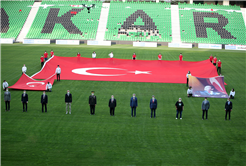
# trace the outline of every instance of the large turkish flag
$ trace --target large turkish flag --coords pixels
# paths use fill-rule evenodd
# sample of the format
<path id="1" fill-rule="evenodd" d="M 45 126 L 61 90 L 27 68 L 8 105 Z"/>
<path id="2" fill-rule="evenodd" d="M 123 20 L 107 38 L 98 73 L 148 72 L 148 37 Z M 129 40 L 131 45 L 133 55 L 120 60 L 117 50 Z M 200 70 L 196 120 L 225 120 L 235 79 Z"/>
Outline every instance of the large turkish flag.
<path id="1" fill-rule="evenodd" d="M 214 67 L 209 60 L 200 61 L 196 62 L 182 61 L 175 61 L 153 60 L 131 60 L 127 59 L 105 58 L 96 58 L 98 59 L 79 57 L 66 57 L 52 56 L 45 64 L 41 71 L 33 75 L 32 78 L 37 79 L 45 79 L 52 75 L 55 71 L 58 64 L 61 69 L 61 79 L 66 80 L 83 80 L 106 81 L 112 81 L 135 82 L 145 82 L 168 83 L 186 83 L 186 75 L 189 70 L 193 76 L 200 77 L 213 77 L 218 76 L 215 65 Z"/>
<path id="2" fill-rule="evenodd" d="M 52 75 L 45 80 L 35 80 L 32 78 L 31 78 L 25 74 L 22 74 L 22 75 L 18 81 L 13 85 L 8 88 L 10 88 L 14 89 L 27 90 L 46 90 L 46 86 L 49 81 L 53 86 L 54 78 L 55 80 L 55 75 L 53 71 L 53 75 Z"/>

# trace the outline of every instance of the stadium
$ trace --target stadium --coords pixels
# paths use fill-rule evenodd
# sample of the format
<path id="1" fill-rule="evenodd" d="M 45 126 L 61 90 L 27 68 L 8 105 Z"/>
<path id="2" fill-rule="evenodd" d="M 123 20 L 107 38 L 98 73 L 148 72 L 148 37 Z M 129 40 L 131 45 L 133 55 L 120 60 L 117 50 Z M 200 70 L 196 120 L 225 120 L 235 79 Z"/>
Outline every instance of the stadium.
<path id="1" fill-rule="evenodd" d="M 246 164 L 245 120 L 246 106 L 245 68 L 246 32 L 246 1 L 187 1 L 157 0 L 153 1 L 135 0 L 116 0 L 108 1 L 90 0 L 86 1 L 76 0 L 27 0 L 19 1 L 1 0 L 1 80 L 3 84 L 1 99 L 1 165 L 11 166 L 18 165 L 121 165 L 132 166 L 147 165 L 233 165 L 242 166 Z M 209 102 L 208 118 L 203 120 L 203 102 L 206 96 Z M 68 114 L 67 94 L 68 89 L 73 96 L 70 102 L 71 110 Z M 227 106 L 233 88 L 236 92 L 230 102 L 234 106 L 228 110 Z M 187 97 L 188 85 L 193 88 L 193 97 Z M 179 97 L 184 105 L 181 112 L 177 111 Z M 156 116 L 152 117 L 152 104 L 157 101 L 155 110 Z M 46 91 L 48 81 L 52 86 L 52 91 Z M 115 100 L 114 113 L 111 113 L 111 105 Z M 175 117 L 177 112 L 182 113 L 182 118 Z M 47 105 L 47 112 L 42 110 L 43 105 Z M 28 94 L 28 103 L 22 100 Z M 230 111 L 229 119 L 224 115 Z M 136 107 L 136 117 L 132 112 Z M 95 107 L 95 113 L 89 112 Z M 131 103 L 137 101 L 137 106 Z M 46 104 L 44 91 L 47 96 Z M 10 102 L 10 109 L 6 106 Z M 189 70 L 191 75 L 186 76 Z M 57 70 L 59 64 L 61 71 Z"/>

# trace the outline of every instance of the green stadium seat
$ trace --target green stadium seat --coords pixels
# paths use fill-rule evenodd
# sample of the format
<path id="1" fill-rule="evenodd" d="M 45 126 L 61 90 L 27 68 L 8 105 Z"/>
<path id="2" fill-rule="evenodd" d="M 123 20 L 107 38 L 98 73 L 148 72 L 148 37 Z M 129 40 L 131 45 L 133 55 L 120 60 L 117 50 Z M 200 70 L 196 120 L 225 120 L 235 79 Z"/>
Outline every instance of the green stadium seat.
<path id="1" fill-rule="evenodd" d="M 27 6 L 33 5 L 34 1 L 35 0 L 31 0 L 29 1 L 2 1 L 1 4 L 1 38 L 12 38 L 16 39 L 18 36 L 26 20 L 31 9 L 32 8 Z M 6 12 L 6 16 L 5 14 Z"/>
<path id="2" fill-rule="evenodd" d="M 170 3 L 162 3 L 140 2 L 126 2 L 124 3 L 111 1 L 110 6 L 107 25 L 108 29 L 105 33 L 105 40 L 119 40 L 138 41 L 136 40 L 143 41 L 158 41 L 167 42 L 172 40 L 172 37 L 170 37 L 171 31 L 171 10 L 166 8 L 171 8 Z M 151 18 L 156 28 L 145 25 L 143 18 L 146 18 L 147 16 Z M 147 24 L 150 19 L 146 19 Z M 132 21 L 132 25 L 127 24 Z M 151 31 L 151 35 L 147 34 Z M 140 19 L 139 15 L 143 16 Z M 136 30 L 139 26 L 140 29 Z M 164 25 L 167 28 L 163 28 Z M 132 35 L 136 33 L 138 35 Z M 153 34 L 153 29 L 155 31 Z M 139 17 L 134 17 L 137 16 Z"/>
<path id="3" fill-rule="evenodd" d="M 226 44 L 240 44 L 245 45 L 246 43 L 245 30 L 245 26 L 241 11 L 239 6 L 233 6 L 213 5 L 209 5 L 183 4 L 179 3 L 180 27 L 181 41 L 183 42 L 194 43 L 192 42 L 199 43 L 203 43 Z M 211 13 L 214 15 L 222 16 L 226 18 L 229 22 L 222 28 L 225 29 L 228 33 L 222 33 L 222 35 L 219 35 L 214 29 L 210 28 L 206 28 L 207 37 L 201 37 L 197 36 L 197 33 L 195 25 L 198 25 L 199 23 L 203 24 L 202 20 L 195 20 L 194 17 L 194 12 L 200 12 L 200 15 L 208 16 L 209 13 L 212 17 L 213 17 Z M 213 9 L 216 11 L 207 10 L 209 11 L 199 10 L 200 9 Z M 209 23 L 216 23 L 216 20 L 211 19 Z M 237 11 L 239 12 L 229 12 L 225 10 L 232 10 L 232 9 Z M 193 8 L 190 10 L 182 10 L 186 8 Z M 229 37 L 231 36 L 235 37 L 233 38 Z M 227 35 L 230 33 L 231 35 Z"/>
<path id="4" fill-rule="evenodd" d="M 41 7 L 39 10 L 29 31 L 26 37 L 26 38 L 49 39 L 73 39 L 86 40 L 95 39 L 99 21 L 101 10 L 102 2 L 100 1 L 78 1 L 80 0 L 74 1 L 55 1 L 43 0 L 41 4 L 47 4 L 47 5 L 51 4 L 55 6 L 49 7 L 45 10 L 44 11 Z M 92 9 L 90 13 L 88 13 L 87 9 L 77 12 L 76 16 L 71 17 L 72 22 L 77 29 L 81 32 L 82 32 L 82 35 L 77 33 L 71 33 L 66 30 L 61 24 L 57 23 L 55 25 L 52 32 L 49 31 L 48 33 L 42 31 L 43 28 L 47 17 L 49 13 L 50 9 L 59 8 L 59 12 L 57 16 L 60 17 L 69 11 L 78 11 L 76 10 L 81 9 L 83 8 L 73 7 L 69 6 L 72 5 L 81 5 L 83 4 L 89 5 L 94 4 L 96 4 L 96 7 Z M 74 27 L 70 27 L 71 30 Z"/>

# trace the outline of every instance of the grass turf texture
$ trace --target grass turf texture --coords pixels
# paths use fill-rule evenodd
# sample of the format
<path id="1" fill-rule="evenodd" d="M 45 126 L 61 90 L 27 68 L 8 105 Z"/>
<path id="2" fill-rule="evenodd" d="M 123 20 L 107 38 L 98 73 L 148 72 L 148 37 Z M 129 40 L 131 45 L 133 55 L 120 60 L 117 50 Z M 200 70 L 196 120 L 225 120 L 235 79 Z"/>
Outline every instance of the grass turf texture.
<path id="1" fill-rule="evenodd" d="M 82 45 L 78 46 L 34 45 L 13 44 L 13 45 L 1 45 L 1 76 L 3 82 L 4 78 L 12 86 L 21 76 L 21 67 L 26 64 L 27 72 L 30 76 L 40 70 L 40 63 L 39 59 L 45 50 L 49 53 L 52 48 L 57 56 L 75 56 L 79 51 L 83 57 L 91 57 L 91 52 L 96 51 L 98 58 L 106 58 L 112 50 L 116 58 L 131 59 L 132 52 L 136 52 L 138 59 L 156 60 L 159 52 L 163 55 L 163 60 L 177 60 L 181 51 L 186 61 L 198 61 L 206 59 L 212 54 L 222 61 L 222 73 L 225 77 L 227 93 L 234 87 L 236 92 L 236 97 L 233 101 L 232 121 L 224 121 L 224 109 L 225 99 L 209 99 L 211 106 L 208 115 L 208 120 L 202 120 L 201 102 L 204 98 L 186 98 L 186 84 L 137 83 L 131 82 L 64 81 L 54 83 L 53 92 L 49 93 L 48 113 L 41 113 L 40 97 L 43 92 L 37 91 L 28 91 L 29 99 L 28 112 L 22 112 L 21 95 L 23 91 L 15 90 L 10 90 L 12 96 L 10 112 L 5 112 L 5 105 L 2 91 L 1 108 L 1 163 L 8 166 L 17 165 L 53 165 L 140 165 L 241 165 L 245 165 L 245 155 L 246 151 L 245 134 L 245 52 L 239 51 L 212 50 L 198 49 L 185 49 L 161 47 L 155 48 L 138 48 L 127 45 L 114 45 L 110 47 L 98 47 Z M 65 115 L 65 109 L 64 96 L 68 88 L 73 96 L 72 115 Z M 95 116 L 91 116 L 89 112 L 88 97 L 93 89 L 98 99 Z M 135 92 L 139 102 L 136 118 L 130 117 L 129 99 Z M 158 100 L 157 119 L 150 119 L 149 101 L 153 93 Z M 183 120 L 175 120 L 175 103 L 181 96 L 184 103 Z M 109 115 L 108 100 L 113 93 L 117 101 L 117 105 L 114 118 Z"/>

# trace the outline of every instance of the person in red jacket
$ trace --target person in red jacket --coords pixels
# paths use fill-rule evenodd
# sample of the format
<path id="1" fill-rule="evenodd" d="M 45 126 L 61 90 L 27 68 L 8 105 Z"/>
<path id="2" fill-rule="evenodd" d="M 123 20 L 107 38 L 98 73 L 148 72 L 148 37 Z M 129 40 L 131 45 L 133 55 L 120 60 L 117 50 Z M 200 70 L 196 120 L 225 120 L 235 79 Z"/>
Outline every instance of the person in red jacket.
<path id="1" fill-rule="evenodd" d="M 211 53 L 211 56 L 209 58 L 211 63 L 212 63 L 213 57 Z"/>
<path id="2" fill-rule="evenodd" d="M 161 53 L 159 53 L 158 58 L 158 60 L 162 60 L 162 56 Z"/>
<path id="3" fill-rule="evenodd" d="M 216 66 L 217 60 L 216 56 L 214 56 L 213 61 L 213 65 Z"/>
<path id="4" fill-rule="evenodd" d="M 51 58 L 54 54 L 54 53 L 52 49 L 50 53 L 51 54 Z"/>
<path id="5" fill-rule="evenodd" d="M 132 58 L 134 60 L 136 60 L 136 55 L 137 54 L 133 53 Z"/>
<path id="6" fill-rule="evenodd" d="M 77 57 L 81 57 L 81 55 L 78 51 L 77 56 Z"/>
<path id="7" fill-rule="evenodd" d="M 44 63 L 44 58 L 42 54 L 40 59 L 41 65 L 41 69 L 43 67 Z"/>
<path id="8" fill-rule="evenodd" d="M 49 60 L 48 59 L 48 54 L 45 50 L 44 57 L 45 61 Z"/>
<path id="9" fill-rule="evenodd" d="M 183 60 L 183 56 L 182 53 L 180 53 L 179 58 L 180 62 L 181 61 Z"/>
<path id="10" fill-rule="evenodd" d="M 220 76 L 221 73 L 221 69 L 222 65 L 220 59 L 219 60 L 217 63 L 217 71 Z"/>

